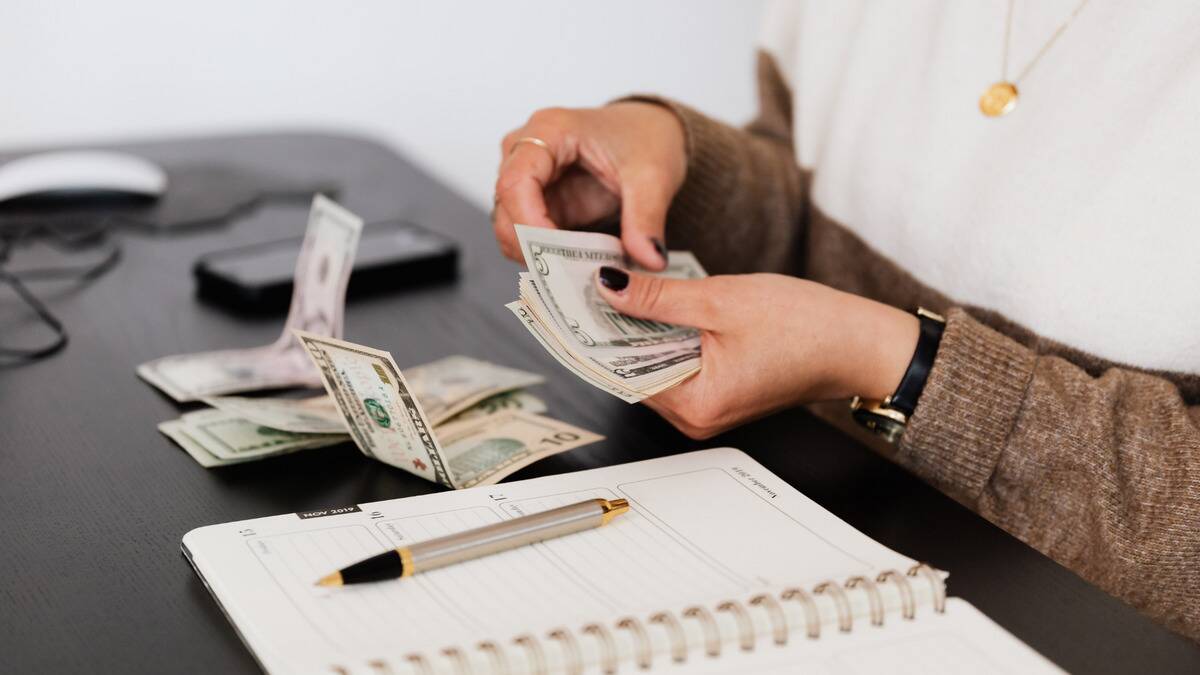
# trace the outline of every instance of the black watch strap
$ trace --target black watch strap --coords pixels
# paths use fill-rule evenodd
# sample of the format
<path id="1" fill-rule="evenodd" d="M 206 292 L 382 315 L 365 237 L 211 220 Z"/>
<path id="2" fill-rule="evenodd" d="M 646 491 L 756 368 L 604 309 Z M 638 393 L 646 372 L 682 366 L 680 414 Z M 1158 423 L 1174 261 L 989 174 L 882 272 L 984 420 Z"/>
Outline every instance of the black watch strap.
<path id="1" fill-rule="evenodd" d="M 917 313 L 920 324 L 920 330 L 917 344 L 912 358 L 896 390 L 885 402 L 885 406 L 899 411 L 907 417 L 912 415 L 925 385 L 936 355 L 944 329 L 945 321 L 941 316 L 923 309 L 918 309 Z"/>

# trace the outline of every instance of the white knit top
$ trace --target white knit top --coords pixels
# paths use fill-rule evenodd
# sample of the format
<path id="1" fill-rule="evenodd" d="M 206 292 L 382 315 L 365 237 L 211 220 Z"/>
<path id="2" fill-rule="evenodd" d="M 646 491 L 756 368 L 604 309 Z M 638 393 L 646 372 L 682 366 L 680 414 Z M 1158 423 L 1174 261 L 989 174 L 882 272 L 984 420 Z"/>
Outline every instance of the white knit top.
<path id="1" fill-rule="evenodd" d="M 1001 76 L 1007 0 L 872 2 L 868 0 L 831 0 L 827 2 L 779 2 L 768 8 L 763 46 L 776 59 L 794 95 L 796 154 L 801 166 L 813 172 L 813 203 L 922 281 L 959 302 L 996 310 L 1039 334 L 1111 360 L 1141 367 L 1200 373 L 1200 2 L 1177 0 L 1142 3 L 1114 0 L 1091 0 L 1026 77 L 1018 82 L 1020 104 L 1004 118 L 986 118 L 978 109 L 979 95 Z M 1015 0 L 1008 73 L 1014 78 L 1078 5 L 1080 0 Z"/>

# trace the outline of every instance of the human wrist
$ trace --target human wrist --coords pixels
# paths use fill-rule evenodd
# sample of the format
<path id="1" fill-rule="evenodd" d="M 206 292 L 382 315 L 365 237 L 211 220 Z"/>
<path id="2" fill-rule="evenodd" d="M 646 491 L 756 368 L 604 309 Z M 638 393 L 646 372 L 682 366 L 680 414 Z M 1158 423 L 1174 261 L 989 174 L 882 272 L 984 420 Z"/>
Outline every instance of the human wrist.
<path id="1" fill-rule="evenodd" d="M 879 302 L 858 298 L 864 304 L 860 309 L 860 318 L 855 328 L 855 338 L 851 341 L 858 353 L 850 359 L 843 387 L 845 396 L 859 396 L 867 399 L 882 400 L 893 394 L 901 382 L 915 351 L 920 331 L 920 322 L 915 315 Z"/>
<path id="2" fill-rule="evenodd" d="M 654 145 L 660 148 L 663 155 L 662 159 L 669 161 L 670 165 L 669 173 L 674 179 L 676 190 L 686 177 L 688 161 L 687 130 L 684 121 L 674 109 L 665 102 L 654 99 L 641 98 L 613 101 L 605 107 L 629 114 L 637 120 L 636 124 L 648 131 L 648 138 L 652 140 Z"/>
<path id="3" fill-rule="evenodd" d="M 606 107 L 618 109 L 634 110 L 651 115 L 665 124 L 669 122 L 672 131 L 677 131 L 681 139 L 685 136 L 684 123 L 670 106 L 664 102 L 650 98 L 628 98 L 610 102 Z"/>
<path id="4" fill-rule="evenodd" d="M 655 130 L 668 135 L 673 141 L 677 141 L 677 146 L 681 149 L 685 164 L 687 159 L 687 126 L 686 122 L 672 103 L 666 100 L 650 96 L 631 96 L 606 103 L 606 108 L 627 110 L 652 119 Z"/>
<path id="5" fill-rule="evenodd" d="M 661 107 L 672 113 L 682 128 L 684 135 L 683 150 L 684 180 L 671 205 L 670 221 L 698 231 L 714 222 L 714 218 L 727 207 L 730 193 L 736 190 L 740 167 L 738 158 L 745 147 L 745 131 L 713 119 L 682 103 L 666 98 L 648 95 L 634 95 L 622 99 L 617 103 L 634 102 Z"/>

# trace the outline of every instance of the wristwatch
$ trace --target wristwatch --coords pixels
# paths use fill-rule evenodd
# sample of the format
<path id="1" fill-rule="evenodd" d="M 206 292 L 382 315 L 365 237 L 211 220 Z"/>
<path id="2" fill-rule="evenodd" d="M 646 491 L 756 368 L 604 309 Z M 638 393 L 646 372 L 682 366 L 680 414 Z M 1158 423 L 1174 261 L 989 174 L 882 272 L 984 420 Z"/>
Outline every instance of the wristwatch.
<path id="1" fill-rule="evenodd" d="M 913 356 L 895 392 L 881 401 L 865 399 L 857 396 L 851 401 L 850 407 L 852 416 L 856 422 L 893 443 L 898 442 L 904 431 L 909 417 L 913 414 L 935 359 L 945 325 L 945 319 L 940 315 L 919 307 L 916 313 L 920 323 L 919 337 Z"/>

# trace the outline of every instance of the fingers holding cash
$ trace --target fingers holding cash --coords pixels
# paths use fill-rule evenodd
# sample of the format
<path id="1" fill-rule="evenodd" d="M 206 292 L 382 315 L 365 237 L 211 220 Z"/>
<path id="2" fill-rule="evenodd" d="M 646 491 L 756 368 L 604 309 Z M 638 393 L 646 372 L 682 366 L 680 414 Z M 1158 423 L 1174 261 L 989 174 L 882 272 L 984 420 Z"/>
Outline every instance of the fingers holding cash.
<path id="1" fill-rule="evenodd" d="M 516 233 L 529 272 L 519 273 L 519 300 L 506 306 L 552 356 L 581 379 L 628 402 L 636 402 L 679 384 L 700 370 L 700 338 L 697 329 L 619 313 L 597 289 L 594 279 L 601 267 L 630 267 L 619 239 L 605 234 L 552 230 L 515 225 Z M 664 271 L 645 273 L 666 279 L 699 279 L 707 276 L 699 262 L 688 252 L 671 251 Z"/>

